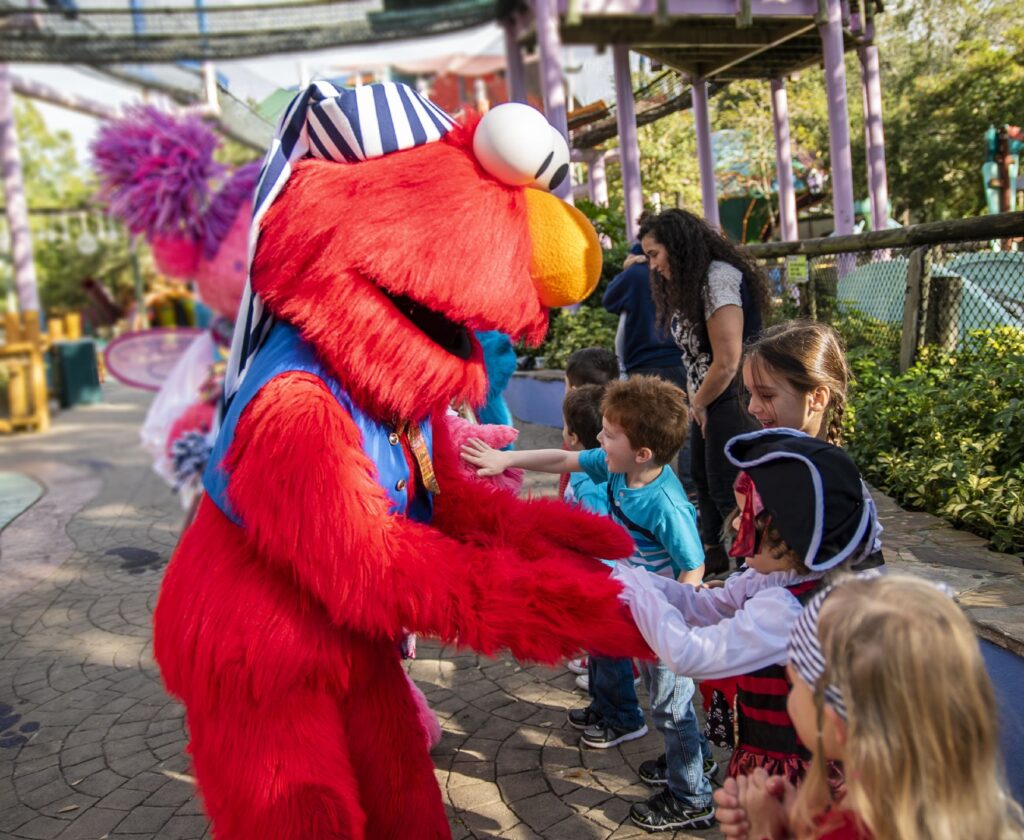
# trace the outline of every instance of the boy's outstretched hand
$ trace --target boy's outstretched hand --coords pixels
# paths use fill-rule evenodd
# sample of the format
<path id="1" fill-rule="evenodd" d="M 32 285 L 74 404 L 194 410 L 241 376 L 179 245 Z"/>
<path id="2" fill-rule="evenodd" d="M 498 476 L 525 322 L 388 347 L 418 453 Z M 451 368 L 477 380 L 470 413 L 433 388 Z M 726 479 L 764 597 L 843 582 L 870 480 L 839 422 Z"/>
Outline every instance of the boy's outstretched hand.
<path id="1" fill-rule="evenodd" d="M 512 466 L 512 459 L 508 452 L 494 449 L 483 441 L 475 438 L 468 441 L 461 447 L 460 454 L 462 459 L 476 467 L 476 473 L 478 477 L 486 477 L 499 475 Z"/>

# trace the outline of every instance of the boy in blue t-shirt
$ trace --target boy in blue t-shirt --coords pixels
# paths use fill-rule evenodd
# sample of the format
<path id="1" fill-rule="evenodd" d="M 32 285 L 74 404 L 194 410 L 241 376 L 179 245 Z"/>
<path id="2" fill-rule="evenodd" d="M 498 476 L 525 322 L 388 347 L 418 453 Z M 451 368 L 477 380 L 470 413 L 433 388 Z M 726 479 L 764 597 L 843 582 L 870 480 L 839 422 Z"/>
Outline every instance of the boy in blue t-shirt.
<path id="1" fill-rule="evenodd" d="M 648 732 L 634 687 L 639 682 L 631 659 L 589 655 L 586 659 L 585 677 L 577 678 L 577 685 L 584 688 L 592 700 L 586 708 L 570 710 L 567 717 L 571 726 L 584 732 L 580 741 L 587 747 L 609 748 L 625 741 L 642 737 Z M 601 402 L 605 392 L 604 386 L 587 385 L 569 391 L 563 402 L 563 448 L 577 452 L 593 449 L 600 452 L 598 437 L 602 430 Z M 587 472 L 573 472 L 570 477 L 564 500 L 600 515 L 609 515 L 606 481 L 596 483 Z M 605 560 L 608 565 L 614 566 L 614 562 Z"/>
<path id="2" fill-rule="evenodd" d="M 498 451 L 477 440 L 462 447 L 462 458 L 477 467 L 480 476 L 496 475 L 511 467 L 555 473 L 584 471 L 595 483 L 605 482 L 610 515 L 628 530 L 636 545 L 633 555 L 622 561 L 699 586 L 704 572 L 703 548 L 696 525 L 696 513 L 671 469 L 667 467 L 686 439 L 688 415 L 682 390 L 655 377 L 641 376 L 609 384 L 601 404 L 602 430 L 598 438 L 601 448 L 577 452 L 560 450 Z M 630 815 L 633 822 L 651 831 L 708 828 L 714 823 L 709 776 L 717 770 L 707 742 L 699 730 L 692 702 L 694 683 L 689 678 L 676 676 L 659 662 L 643 662 L 640 668 L 649 692 L 651 715 L 665 742 L 665 775 L 655 781 L 666 788 L 646 802 L 633 805 Z M 594 746 L 623 740 L 615 728 L 601 722 L 584 731 L 584 743 Z"/>

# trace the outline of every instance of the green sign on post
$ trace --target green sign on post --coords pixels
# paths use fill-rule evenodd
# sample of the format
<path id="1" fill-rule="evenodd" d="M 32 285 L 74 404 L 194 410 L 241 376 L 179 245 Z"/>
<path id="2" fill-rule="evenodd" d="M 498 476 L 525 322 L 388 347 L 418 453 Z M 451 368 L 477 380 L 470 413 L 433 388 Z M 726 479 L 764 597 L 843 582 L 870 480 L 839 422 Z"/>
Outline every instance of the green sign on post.
<path id="1" fill-rule="evenodd" d="M 809 278 L 809 266 L 807 257 L 804 255 L 792 255 L 787 258 L 786 266 L 788 282 L 792 284 L 804 284 L 808 282 Z"/>

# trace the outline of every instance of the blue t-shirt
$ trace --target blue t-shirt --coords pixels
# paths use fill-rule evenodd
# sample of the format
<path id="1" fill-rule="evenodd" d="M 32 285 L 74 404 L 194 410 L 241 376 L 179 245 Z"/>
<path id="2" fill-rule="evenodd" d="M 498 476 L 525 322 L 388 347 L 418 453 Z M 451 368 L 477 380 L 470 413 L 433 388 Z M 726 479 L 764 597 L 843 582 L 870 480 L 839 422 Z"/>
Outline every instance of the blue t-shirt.
<path id="1" fill-rule="evenodd" d="M 623 363 L 627 372 L 638 368 L 661 367 L 666 368 L 677 367 L 682 368 L 682 358 L 680 350 L 669 332 L 660 330 L 656 323 L 655 307 L 650 289 L 649 268 L 646 263 L 637 263 L 620 273 L 609 283 L 603 296 L 602 303 L 606 310 L 615 315 L 625 313 L 626 319 L 623 336 Z M 641 247 L 636 244 L 630 251 L 635 254 L 643 253 Z"/>
<path id="2" fill-rule="evenodd" d="M 565 503 L 573 504 L 595 514 L 605 516 L 609 513 L 606 487 L 605 483 L 595 483 L 585 472 L 575 472 L 570 474 L 568 485 L 564 498 Z"/>
<path id="3" fill-rule="evenodd" d="M 696 522 L 696 512 L 672 470 L 666 465 L 656 479 L 644 487 L 632 489 L 627 487 L 625 474 L 608 472 L 606 455 L 600 448 L 579 452 L 580 467 L 596 485 L 607 481 L 606 498 L 614 502 L 610 512 L 611 518 L 628 529 L 637 549 L 628 562 L 658 575 L 676 577 L 682 572 L 699 568 L 704 562 L 704 553 Z"/>

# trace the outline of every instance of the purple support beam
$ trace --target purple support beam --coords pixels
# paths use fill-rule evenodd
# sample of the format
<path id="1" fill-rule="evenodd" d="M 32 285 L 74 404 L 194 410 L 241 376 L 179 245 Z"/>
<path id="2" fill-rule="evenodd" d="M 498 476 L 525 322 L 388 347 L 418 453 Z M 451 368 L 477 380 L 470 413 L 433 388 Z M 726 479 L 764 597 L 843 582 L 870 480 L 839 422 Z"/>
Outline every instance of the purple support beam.
<path id="1" fill-rule="evenodd" d="M 609 16 L 628 15 L 653 16 L 663 11 L 668 17 L 721 15 L 735 19 L 738 9 L 737 0 L 576 0 L 579 13 L 584 16 Z M 752 17 L 814 17 L 818 10 L 818 0 L 749 0 Z M 564 14 L 572 0 L 558 0 L 560 11 Z"/>
<path id="2" fill-rule="evenodd" d="M 522 53 L 517 39 L 517 28 L 512 20 L 504 24 L 505 47 L 506 59 L 506 81 L 508 102 L 527 103 L 525 71 Z"/>
<path id="3" fill-rule="evenodd" d="M 832 176 L 831 180 L 835 233 L 839 236 L 852 233 L 854 225 L 854 206 L 851 157 L 844 57 L 844 44 L 839 0 L 827 0 L 828 17 L 826 22 L 819 24 L 820 35 L 822 39 L 829 113 L 830 147 Z M 841 263 L 840 274 L 844 273 Z"/>
<path id="4" fill-rule="evenodd" d="M 643 197 L 640 170 L 640 159 L 628 46 L 616 44 L 613 48 L 613 63 L 616 97 L 616 115 L 620 146 L 620 156 L 625 204 L 625 217 L 627 239 L 632 242 L 639 230 L 637 220 L 643 208 Z"/>
<path id="5" fill-rule="evenodd" d="M 878 48 L 872 42 L 859 48 L 863 85 L 865 134 L 867 147 L 868 183 L 872 214 L 872 230 L 881 230 L 886 228 L 888 221 L 888 192 L 883 129 L 881 85 Z"/>
<path id="6" fill-rule="evenodd" d="M 533 4 L 540 60 L 541 82 L 546 116 L 549 122 L 569 143 L 569 139 L 565 90 L 563 80 L 558 6 L 556 0 L 533 0 Z M 571 178 L 567 178 L 556 191 L 557 195 L 567 201 L 572 202 L 572 189 Z"/>
<path id="7" fill-rule="evenodd" d="M 692 79 L 692 97 L 703 207 L 705 221 L 714 228 L 720 228 L 720 222 L 718 208 L 707 92 L 707 82 L 703 79 Z"/>
<path id="8" fill-rule="evenodd" d="M 794 241 L 798 239 L 796 202 L 793 181 L 792 154 L 790 139 L 788 113 L 788 100 L 784 80 L 780 78 L 772 78 L 771 83 L 772 107 L 777 163 L 777 177 L 779 188 L 779 208 L 781 220 L 781 240 L 786 241 Z"/>
<path id="9" fill-rule="evenodd" d="M 10 234 L 12 261 L 19 306 L 21 312 L 40 311 L 39 300 L 26 201 L 22 178 L 22 172 L 14 114 L 14 98 L 8 64 L 0 64 L 0 159 L 2 167 L 7 222 Z"/>
<path id="10" fill-rule="evenodd" d="M 604 152 L 595 152 L 588 159 L 588 177 L 589 197 L 592 202 L 599 206 L 608 206 L 608 194 Z"/>

